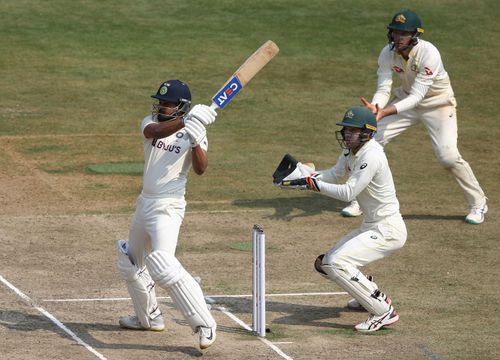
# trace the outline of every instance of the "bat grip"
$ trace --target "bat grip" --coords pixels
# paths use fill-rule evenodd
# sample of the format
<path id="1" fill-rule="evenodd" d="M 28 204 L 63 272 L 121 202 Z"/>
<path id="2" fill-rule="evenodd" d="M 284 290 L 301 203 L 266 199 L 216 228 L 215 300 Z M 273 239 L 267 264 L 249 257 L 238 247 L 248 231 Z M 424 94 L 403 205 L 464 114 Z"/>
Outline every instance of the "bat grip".
<path id="1" fill-rule="evenodd" d="M 211 109 L 216 110 L 218 109 L 218 107 L 213 101 L 212 104 L 210 106 Z"/>

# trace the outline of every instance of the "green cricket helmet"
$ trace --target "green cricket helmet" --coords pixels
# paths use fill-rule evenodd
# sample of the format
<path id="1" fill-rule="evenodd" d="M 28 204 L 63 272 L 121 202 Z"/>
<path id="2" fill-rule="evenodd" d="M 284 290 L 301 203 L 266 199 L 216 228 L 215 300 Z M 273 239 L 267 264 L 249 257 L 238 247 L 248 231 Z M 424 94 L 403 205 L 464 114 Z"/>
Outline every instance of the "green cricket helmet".
<path id="1" fill-rule="evenodd" d="M 344 116 L 342 121 L 336 124 L 340 126 L 351 127 L 366 129 L 373 131 L 377 131 L 377 122 L 374 114 L 367 108 L 363 106 L 356 106 L 347 110 Z"/>
<path id="2" fill-rule="evenodd" d="M 361 147 L 366 142 L 373 138 L 374 134 L 377 130 L 377 123 L 375 115 L 367 108 L 363 106 L 355 106 L 347 110 L 341 122 L 335 124 L 343 127 L 341 131 L 336 131 L 336 138 L 343 149 L 348 149 L 346 144 L 345 131 L 346 127 L 358 128 L 362 129 L 359 138 L 359 144 L 357 148 Z"/>
<path id="3" fill-rule="evenodd" d="M 408 32 L 412 34 L 412 41 L 411 46 L 415 46 L 418 42 L 418 38 L 424 33 L 424 29 L 422 28 L 422 24 L 420 19 L 416 13 L 408 9 L 403 9 L 396 13 L 392 18 L 391 23 L 387 25 L 388 32 L 387 36 L 392 50 L 394 41 L 392 33 L 394 31 L 403 31 Z"/>

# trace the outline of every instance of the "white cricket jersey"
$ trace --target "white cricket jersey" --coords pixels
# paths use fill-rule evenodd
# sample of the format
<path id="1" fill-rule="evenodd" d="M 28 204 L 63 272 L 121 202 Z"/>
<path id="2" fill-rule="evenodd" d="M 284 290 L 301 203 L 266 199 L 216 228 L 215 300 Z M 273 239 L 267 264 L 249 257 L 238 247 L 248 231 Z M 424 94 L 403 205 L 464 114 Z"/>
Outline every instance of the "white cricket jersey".
<path id="1" fill-rule="evenodd" d="M 149 139 L 144 137 L 144 130 L 147 125 L 158 122 L 156 118 L 149 115 L 143 119 L 141 127 L 144 143 L 144 155 L 143 194 L 149 197 L 162 197 L 171 195 L 182 196 L 185 194 L 185 189 L 188 173 L 192 164 L 191 147 L 189 137 L 184 128 L 165 138 L 159 139 Z M 200 145 L 206 152 L 208 148 L 208 141 L 206 137 Z"/>
<path id="2" fill-rule="evenodd" d="M 401 86 L 394 90 L 394 95 L 400 100 L 394 104 L 397 109 L 398 113 L 420 106 L 426 108 L 449 104 L 455 105 L 455 100 L 449 77 L 445 69 L 438 49 L 431 43 L 420 39 L 410 52 L 408 62 L 395 51 L 391 51 L 389 43 L 382 50 L 378 59 L 378 78 L 377 89 L 372 100 L 372 104 L 378 104 L 380 108 L 385 107 L 390 99 L 393 72 L 400 78 Z"/>
<path id="3" fill-rule="evenodd" d="M 327 170 L 319 171 L 320 177 L 319 186 L 320 192 L 327 196 L 347 202 L 357 199 L 364 216 L 365 223 L 370 223 L 377 222 L 389 216 L 399 214 L 399 205 L 392 176 L 385 153 L 382 146 L 376 140 L 371 139 L 361 147 L 361 149 L 354 156 L 351 152 L 345 156 L 344 152 L 340 155 L 336 164 L 331 168 Z M 346 173 L 349 177 L 345 184 L 337 184 Z"/>

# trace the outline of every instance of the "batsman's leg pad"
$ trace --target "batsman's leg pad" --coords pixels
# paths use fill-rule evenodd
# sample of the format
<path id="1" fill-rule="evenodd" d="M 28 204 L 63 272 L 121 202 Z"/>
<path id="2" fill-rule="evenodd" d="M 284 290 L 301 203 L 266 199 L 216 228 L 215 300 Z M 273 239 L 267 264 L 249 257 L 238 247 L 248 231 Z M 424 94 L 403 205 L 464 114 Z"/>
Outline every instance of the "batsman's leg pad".
<path id="1" fill-rule="evenodd" d="M 117 245 L 119 251 L 117 265 L 118 271 L 126 282 L 128 291 L 131 297 L 135 312 L 141 324 L 145 328 L 149 328 L 151 325 L 151 320 L 161 315 L 156 299 L 155 291 L 154 287 L 155 285 L 145 266 L 141 269 L 132 263 L 127 253 L 127 243 L 123 240 L 118 240 Z"/>
<path id="2" fill-rule="evenodd" d="M 380 291 L 377 289 L 376 285 L 369 280 L 355 267 L 347 263 L 343 263 L 339 264 L 336 263 L 332 264 L 323 264 L 322 268 L 329 278 L 335 282 L 352 296 L 370 313 L 379 316 L 385 313 L 389 310 L 389 306 L 380 295 Z"/>
<path id="3" fill-rule="evenodd" d="M 203 293 L 199 285 L 189 273 L 187 272 L 176 258 L 165 251 L 157 250 L 148 255 L 145 261 L 153 279 L 159 286 L 166 289 L 192 329 L 196 332 L 198 327 L 213 327 L 217 324 L 208 309 Z"/>

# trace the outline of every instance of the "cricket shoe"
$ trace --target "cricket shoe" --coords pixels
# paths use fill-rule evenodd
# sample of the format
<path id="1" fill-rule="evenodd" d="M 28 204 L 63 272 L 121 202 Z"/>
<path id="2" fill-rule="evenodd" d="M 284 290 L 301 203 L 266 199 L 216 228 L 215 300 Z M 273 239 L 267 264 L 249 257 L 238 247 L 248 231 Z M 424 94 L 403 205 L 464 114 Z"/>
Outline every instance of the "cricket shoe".
<path id="1" fill-rule="evenodd" d="M 161 314 L 154 318 L 150 320 L 150 327 L 144 327 L 140 322 L 137 316 L 133 315 L 123 317 L 119 319 L 119 323 L 122 328 L 136 330 L 164 331 L 165 327 L 163 316 Z"/>
<path id="2" fill-rule="evenodd" d="M 484 222 L 485 216 L 488 210 L 488 207 L 485 202 L 483 206 L 476 207 L 472 207 L 469 213 L 466 217 L 465 219 L 466 223 L 475 225 L 480 224 Z"/>
<path id="3" fill-rule="evenodd" d="M 366 311 L 366 310 L 356 299 L 352 298 L 354 299 L 349 300 L 347 304 L 347 307 L 350 309 L 360 311 Z M 392 300 L 386 294 L 382 293 L 380 293 L 379 297 L 385 301 L 388 305 L 391 305 L 392 304 Z"/>
<path id="4" fill-rule="evenodd" d="M 349 206 L 348 206 L 343 209 L 342 210 L 340 214 L 344 217 L 357 217 L 363 214 L 362 210 L 361 210 L 357 201 L 352 201 Z"/>
<path id="5" fill-rule="evenodd" d="M 377 316 L 373 314 L 370 314 L 369 318 L 365 321 L 355 326 L 355 329 L 360 332 L 366 333 L 373 332 L 378 330 L 384 326 L 387 326 L 393 324 L 399 320 L 399 316 L 392 305 L 390 305 L 389 310 L 385 313 L 380 316 Z"/>
<path id="6" fill-rule="evenodd" d="M 216 338 L 216 326 L 210 327 L 204 327 L 200 326 L 201 327 L 198 327 L 199 341 L 199 345 L 201 350 L 206 349 L 212 345 L 215 342 Z"/>

